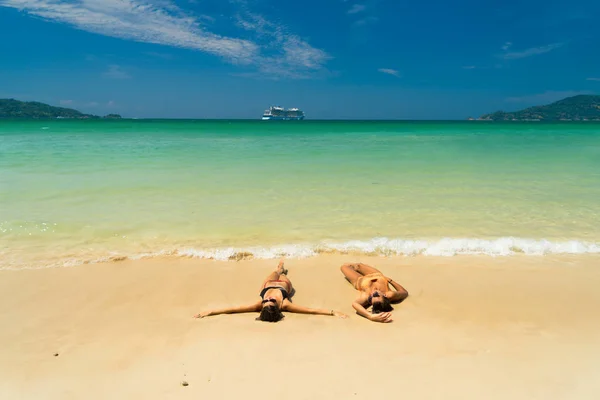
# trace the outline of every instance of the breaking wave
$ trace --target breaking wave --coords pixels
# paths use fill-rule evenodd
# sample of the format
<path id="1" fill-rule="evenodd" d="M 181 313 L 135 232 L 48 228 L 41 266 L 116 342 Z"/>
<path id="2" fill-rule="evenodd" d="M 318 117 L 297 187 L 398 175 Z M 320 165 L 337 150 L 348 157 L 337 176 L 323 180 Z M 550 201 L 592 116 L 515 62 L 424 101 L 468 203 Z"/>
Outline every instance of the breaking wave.
<path id="1" fill-rule="evenodd" d="M 534 255 L 600 253 L 600 244 L 587 242 L 575 241 L 555 242 L 544 240 L 523 239 L 507 237 L 493 240 L 473 239 L 458 239 L 448 238 L 435 241 L 377 238 L 365 241 L 358 240 L 339 243 L 322 243 L 316 246 L 298 245 L 290 245 L 269 247 L 204 249 L 197 249 L 191 248 L 178 250 L 176 255 L 219 260 L 234 260 L 250 258 L 267 259 L 277 258 L 283 256 L 297 258 L 304 258 L 326 253 L 375 255 L 384 256 L 443 256 L 466 255 L 508 256 L 517 254 Z"/>
<path id="2" fill-rule="evenodd" d="M 113 253 L 109 256 L 91 259 L 70 259 L 44 266 L 16 266 L 0 267 L 1 270 L 39 269 L 57 267 L 70 267 L 79 265 L 161 257 L 180 257 L 206 259 L 225 261 L 237 261 L 249 259 L 272 259 L 281 257 L 296 258 L 304 258 L 316 256 L 320 254 L 345 254 L 383 256 L 439 256 L 472 255 L 503 256 L 519 255 L 538 256 L 557 254 L 593 254 L 600 253 L 600 244 L 576 240 L 562 241 L 539 240 L 509 237 L 494 239 L 446 238 L 438 240 L 416 240 L 377 238 L 369 240 L 356 240 L 339 243 L 296 244 L 262 247 L 258 246 L 248 247 L 200 248 L 187 247 L 136 254 L 117 254 Z"/>

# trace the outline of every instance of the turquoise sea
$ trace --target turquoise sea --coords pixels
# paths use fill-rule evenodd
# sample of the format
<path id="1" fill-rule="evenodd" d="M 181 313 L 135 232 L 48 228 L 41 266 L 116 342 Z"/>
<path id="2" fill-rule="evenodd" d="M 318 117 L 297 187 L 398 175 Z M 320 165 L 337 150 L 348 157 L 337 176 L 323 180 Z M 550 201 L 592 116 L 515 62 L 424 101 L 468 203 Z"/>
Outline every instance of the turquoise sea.
<path id="1" fill-rule="evenodd" d="M 227 259 L 251 254 L 255 257 L 268 258 L 281 256 L 304 257 L 323 252 L 348 252 L 414 255 L 600 253 L 600 124 L 586 123 L 391 122 L 319 122 L 139 120 L 113 121 L 0 121 L 0 269 L 38 268 L 161 255 L 205 257 Z"/>

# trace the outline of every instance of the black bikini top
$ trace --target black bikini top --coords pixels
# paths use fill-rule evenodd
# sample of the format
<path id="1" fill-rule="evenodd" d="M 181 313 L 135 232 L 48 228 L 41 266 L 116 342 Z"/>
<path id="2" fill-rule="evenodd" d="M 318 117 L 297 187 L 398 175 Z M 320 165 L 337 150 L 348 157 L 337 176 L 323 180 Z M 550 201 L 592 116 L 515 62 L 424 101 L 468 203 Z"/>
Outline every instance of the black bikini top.
<path id="1" fill-rule="evenodd" d="M 290 297 L 286 289 L 278 286 L 273 286 L 269 287 L 264 287 L 260 293 L 260 297 L 264 299 L 264 296 L 268 290 L 273 289 L 278 289 L 282 292 L 283 300 L 284 300 Z"/>

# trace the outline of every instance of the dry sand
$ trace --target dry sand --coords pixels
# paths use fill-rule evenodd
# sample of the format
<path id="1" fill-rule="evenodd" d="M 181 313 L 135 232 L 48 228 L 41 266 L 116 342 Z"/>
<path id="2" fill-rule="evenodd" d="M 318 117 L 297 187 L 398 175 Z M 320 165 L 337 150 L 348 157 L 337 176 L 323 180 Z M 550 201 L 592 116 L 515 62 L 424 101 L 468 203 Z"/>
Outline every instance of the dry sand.
<path id="1" fill-rule="evenodd" d="M 255 314 L 225 315 L 198 320 L 191 317 L 204 309 L 255 302 L 263 277 L 276 266 L 276 261 L 262 260 L 231 262 L 184 259 L 158 259 L 90 265 L 71 268 L 0 272 L 0 399 L 331 399 L 372 399 L 377 396 L 422 399 L 600 399 L 600 256 L 546 257 L 450 257 L 379 258 L 324 255 L 315 258 L 285 262 L 297 291 L 294 301 L 305 306 L 337 309 L 350 314 L 350 318 L 288 314 L 283 322 L 272 324 L 255 321 Z M 356 315 L 350 305 L 356 294 L 339 272 L 339 264 L 358 260 L 375 266 L 407 287 L 411 296 L 395 310 L 393 324 L 375 324 Z"/>

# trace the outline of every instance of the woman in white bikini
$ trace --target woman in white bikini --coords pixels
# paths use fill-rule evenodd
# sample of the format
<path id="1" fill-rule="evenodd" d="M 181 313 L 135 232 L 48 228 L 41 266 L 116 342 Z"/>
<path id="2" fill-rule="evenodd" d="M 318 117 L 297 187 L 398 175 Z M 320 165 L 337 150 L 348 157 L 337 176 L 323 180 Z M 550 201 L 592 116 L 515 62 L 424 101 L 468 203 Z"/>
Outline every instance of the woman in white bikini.
<path id="1" fill-rule="evenodd" d="M 294 292 L 293 286 L 287 275 L 287 270 L 283 269 L 284 264 L 281 260 L 277 269 L 266 278 L 262 285 L 260 294 L 261 300 L 246 306 L 233 307 L 209 311 L 201 313 L 194 317 L 201 318 L 222 314 L 244 313 L 251 312 L 259 312 L 258 320 L 269 322 L 279 322 L 284 316 L 281 311 L 296 313 L 336 316 L 343 318 L 347 318 L 346 314 L 332 310 L 313 309 L 293 304 L 290 299 Z"/>
<path id="2" fill-rule="evenodd" d="M 408 292 L 399 284 L 391 279 L 386 277 L 377 269 L 361 263 L 342 265 L 341 270 L 347 280 L 360 292 L 359 296 L 352 305 L 358 314 L 372 321 L 385 323 L 392 322 L 392 303 L 399 303 L 408 297 Z M 366 310 L 372 305 L 371 314 Z M 394 290 L 389 289 L 390 284 Z"/>

